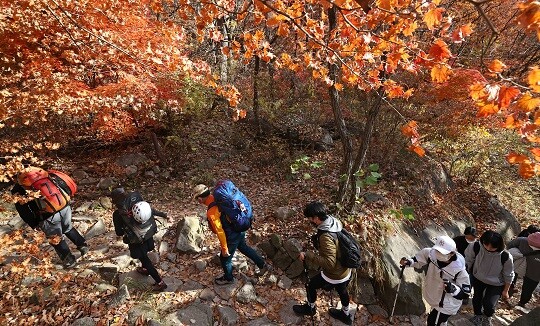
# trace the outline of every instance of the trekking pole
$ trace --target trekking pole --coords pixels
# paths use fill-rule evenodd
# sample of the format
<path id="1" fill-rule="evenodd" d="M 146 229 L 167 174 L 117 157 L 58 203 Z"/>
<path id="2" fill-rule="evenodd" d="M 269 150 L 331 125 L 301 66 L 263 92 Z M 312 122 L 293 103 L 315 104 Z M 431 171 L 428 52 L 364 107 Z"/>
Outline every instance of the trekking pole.
<path id="1" fill-rule="evenodd" d="M 397 300 L 401 283 L 406 265 L 402 265 L 401 268 L 399 280 L 396 291 L 395 299 L 394 300 L 392 310 L 389 318 L 389 322 L 392 323 L 393 323 L 393 317 Z"/>

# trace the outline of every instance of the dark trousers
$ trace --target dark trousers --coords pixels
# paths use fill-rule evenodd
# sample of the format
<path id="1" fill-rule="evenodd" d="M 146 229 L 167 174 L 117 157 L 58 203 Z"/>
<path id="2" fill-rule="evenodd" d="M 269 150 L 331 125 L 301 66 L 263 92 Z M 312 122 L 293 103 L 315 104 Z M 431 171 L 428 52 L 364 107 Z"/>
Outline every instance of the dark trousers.
<path id="1" fill-rule="evenodd" d="M 522 291 L 519 303 L 521 305 L 523 305 L 529 302 L 532 297 L 532 295 L 539 283 L 538 281 L 534 281 L 526 276 L 523 278 L 523 282 Z"/>
<path id="2" fill-rule="evenodd" d="M 435 309 L 432 309 L 427 319 L 427 326 L 438 326 L 445 322 L 449 319 L 450 315 L 444 314 L 440 312 Z"/>
<path id="3" fill-rule="evenodd" d="M 243 254 L 252 260 L 256 264 L 258 268 L 263 268 L 265 264 L 264 260 L 254 249 L 247 245 L 245 238 L 245 232 L 233 232 L 226 234 L 227 244 L 229 252 L 229 257 L 220 257 L 221 264 L 224 272 L 224 277 L 228 280 L 233 280 L 232 267 L 232 259 L 236 250 L 240 251 Z"/>
<path id="4" fill-rule="evenodd" d="M 489 285 L 482 282 L 475 278 L 474 277 L 473 282 L 474 293 L 472 301 L 474 313 L 476 315 L 482 315 L 482 309 L 484 315 L 490 317 L 494 314 L 496 305 L 501 295 L 505 285 L 497 286 Z"/>
<path id="5" fill-rule="evenodd" d="M 140 244 L 128 244 L 130 251 L 130 256 L 135 259 L 139 259 L 141 263 L 142 267 L 143 267 L 147 270 L 149 274 L 154 280 L 157 283 L 161 282 L 162 278 L 160 277 L 159 273 L 152 263 L 148 256 L 148 252 L 153 251 L 155 247 L 153 238 L 151 238 Z"/>
<path id="6" fill-rule="evenodd" d="M 350 301 L 349 296 L 347 289 L 350 279 L 346 281 L 341 283 L 335 284 L 330 283 L 325 280 L 320 273 L 319 273 L 310 280 L 307 286 L 307 294 L 309 303 L 315 303 L 317 298 L 317 290 L 323 288 L 326 290 L 331 290 L 335 288 L 339 295 L 342 306 L 344 307 L 348 306 Z"/>

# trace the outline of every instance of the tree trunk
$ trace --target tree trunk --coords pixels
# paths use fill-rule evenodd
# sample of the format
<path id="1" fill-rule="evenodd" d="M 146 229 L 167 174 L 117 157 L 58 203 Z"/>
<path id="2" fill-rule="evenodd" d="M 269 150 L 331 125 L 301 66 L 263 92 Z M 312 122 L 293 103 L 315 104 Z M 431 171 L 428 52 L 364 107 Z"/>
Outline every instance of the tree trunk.
<path id="1" fill-rule="evenodd" d="M 338 192 L 336 196 L 336 202 L 343 203 L 350 179 L 350 172 L 353 165 L 352 142 L 348 134 L 346 125 L 340 105 L 339 93 L 333 84 L 329 89 L 329 93 L 332 111 L 334 116 L 334 122 L 340 137 L 344 153 L 343 154 L 343 159 L 340 170 L 340 176 L 344 176 L 339 181 Z M 336 22 L 337 18 L 336 15 L 337 9 L 335 5 L 328 9 L 329 28 L 330 27 L 329 35 L 331 35 L 333 30 L 336 28 Z M 329 63 L 329 78 L 335 83 L 337 80 L 338 65 L 334 63 Z"/>
<path id="2" fill-rule="evenodd" d="M 261 135 L 262 134 L 262 130 L 260 120 L 260 111 L 259 113 L 260 106 L 258 94 L 258 77 L 260 69 L 260 59 L 257 55 L 255 58 L 254 66 L 253 83 L 253 109 L 257 131 L 257 135 Z"/>
<path id="3" fill-rule="evenodd" d="M 164 166 L 166 166 L 166 163 L 165 158 L 162 152 L 160 143 L 159 142 L 157 136 L 154 132 L 150 132 L 150 134 L 154 147 L 154 149 L 159 160 L 159 165 Z"/>
<path id="4" fill-rule="evenodd" d="M 346 208 L 349 211 L 353 211 L 360 189 L 356 186 L 357 180 L 356 172 L 362 168 L 365 162 L 366 155 L 368 150 L 376 120 L 380 111 L 382 99 L 377 90 L 375 93 L 376 98 L 370 108 L 368 114 L 366 123 L 364 129 L 361 143 L 359 148 L 352 168 L 349 175 L 351 190 L 349 199 Z M 379 91 L 383 91 L 380 88 Z"/>

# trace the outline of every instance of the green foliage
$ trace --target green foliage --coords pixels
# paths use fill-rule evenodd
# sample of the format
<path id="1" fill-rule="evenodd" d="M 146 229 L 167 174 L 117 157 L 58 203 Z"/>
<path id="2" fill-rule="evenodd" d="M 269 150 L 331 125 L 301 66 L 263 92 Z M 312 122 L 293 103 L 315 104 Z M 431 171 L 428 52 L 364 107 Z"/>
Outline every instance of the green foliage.
<path id="1" fill-rule="evenodd" d="M 185 78 L 183 87 L 181 91 L 185 100 L 185 106 L 188 113 L 196 117 L 203 117 L 212 105 L 212 102 L 215 97 L 215 93 L 211 89 L 192 80 L 193 79 Z"/>
<path id="2" fill-rule="evenodd" d="M 368 166 L 368 170 L 367 173 L 363 170 L 362 169 L 356 172 L 355 175 L 357 177 L 357 181 L 356 184 L 357 188 L 363 189 L 367 187 L 367 186 L 371 186 L 377 184 L 379 180 L 382 176 L 383 175 L 379 173 L 379 165 L 377 164 L 372 164 Z"/>
<path id="3" fill-rule="evenodd" d="M 404 219 L 411 220 L 409 221 L 415 220 L 414 209 L 413 207 L 409 206 L 405 206 L 398 210 L 394 209 L 390 210 L 390 213 L 397 219 Z"/>
<path id="4" fill-rule="evenodd" d="M 298 174 L 302 172 L 303 180 L 307 180 L 311 179 L 311 175 L 307 171 L 311 169 L 318 169 L 322 167 L 324 163 L 320 161 L 314 161 L 308 156 L 304 155 L 299 158 L 295 159 L 290 166 L 290 170 L 292 175 Z"/>

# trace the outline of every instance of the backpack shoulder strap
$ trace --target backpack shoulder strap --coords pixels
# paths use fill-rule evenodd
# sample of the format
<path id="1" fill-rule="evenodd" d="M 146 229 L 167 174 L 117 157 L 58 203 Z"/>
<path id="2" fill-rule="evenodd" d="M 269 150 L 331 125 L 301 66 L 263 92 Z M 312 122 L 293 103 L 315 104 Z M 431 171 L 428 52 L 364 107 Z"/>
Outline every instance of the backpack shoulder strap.
<path id="1" fill-rule="evenodd" d="M 480 245 L 479 241 L 475 241 L 473 245 L 473 248 L 475 255 L 479 255 L 478 254 L 480 250 Z"/>
<path id="2" fill-rule="evenodd" d="M 506 250 L 503 250 L 501 253 L 501 263 L 504 267 L 504 265 L 509 258 L 509 254 L 510 255 Z"/>

